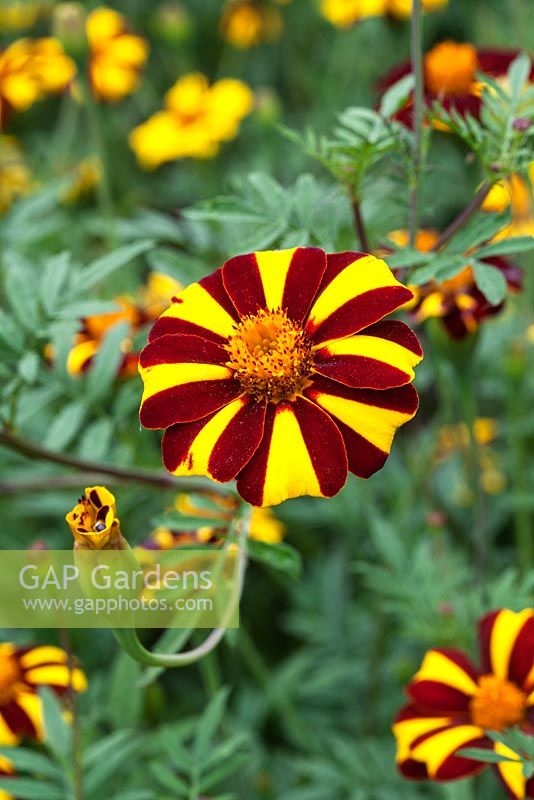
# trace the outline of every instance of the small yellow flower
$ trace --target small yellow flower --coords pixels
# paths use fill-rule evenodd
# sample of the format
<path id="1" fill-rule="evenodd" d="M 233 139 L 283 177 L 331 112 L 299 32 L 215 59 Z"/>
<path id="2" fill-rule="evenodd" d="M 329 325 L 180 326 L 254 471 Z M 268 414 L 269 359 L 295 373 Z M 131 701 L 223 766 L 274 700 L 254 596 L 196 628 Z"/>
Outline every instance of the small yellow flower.
<path id="1" fill-rule="evenodd" d="M 28 194 L 33 190 L 34 186 L 30 171 L 24 160 L 22 152 L 15 138 L 0 135 L 0 214 L 5 213 L 16 199 Z"/>
<path id="2" fill-rule="evenodd" d="M 165 95 L 164 108 L 132 131 L 129 138 L 130 145 L 134 151 L 141 166 L 146 169 L 154 169 L 166 162 L 186 157 L 211 158 L 217 154 L 221 142 L 228 141 L 236 137 L 242 120 L 253 109 L 254 95 L 247 85 L 236 79 L 221 79 L 211 86 L 202 74 L 193 73 L 180 78 Z"/>
<path id="3" fill-rule="evenodd" d="M 129 33 L 124 17 L 112 9 L 102 6 L 90 13 L 87 19 L 86 27 L 90 51 L 90 79 L 93 92 L 98 99 L 107 102 L 116 102 L 137 90 L 140 80 L 140 72 L 148 57 L 149 48 L 147 43 L 143 38 Z"/>
<path id="4" fill-rule="evenodd" d="M 66 521 L 72 532 L 75 542 L 74 549 L 85 550 L 123 550 L 128 549 L 128 545 L 120 530 L 120 522 L 116 515 L 116 503 L 114 495 L 103 486 L 87 487 L 85 492 L 73 509 L 66 516 Z"/>
<path id="5" fill-rule="evenodd" d="M 60 43 L 51 37 L 40 39 L 18 39 L 0 53 L 0 127 L 4 125 L 7 114 L 11 110 L 19 112 L 25 111 L 47 94 L 63 91 L 73 79 L 76 69 L 74 62 L 66 55 Z"/>
<path id="6" fill-rule="evenodd" d="M 321 13 L 327 20 L 337 27 L 342 28 L 347 28 L 366 18 L 390 15 L 397 18 L 406 19 L 410 17 L 412 6 L 412 0 L 322 0 Z M 422 6 L 424 11 L 439 11 L 447 5 L 448 0 L 422 0 Z"/>
<path id="7" fill-rule="evenodd" d="M 406 19 L 410 17 L 413 3 L 412 0 L 388 0 L 388 11 L 391 15 L 402 19 Z M 447 6 L 449 0 L 422 0 L 422 6 L 424 11 L 432 12 L 441 10 Z"/>
<path id="8" fill-rule="evenodd" d="M 277 38 L 282 30 L 282 19 L 278 10 L 271 6 L 266 6 L 254 0 L 229 0 L 224 10 L 221 22 L 221 32 L 224 39 L 236 48 L 243 49 L 249 49 L 263 42 L 271 41 Z"/>
<path id="9" fill-rule="evenodd" d="M 503 211 L 510 207 L 512 215 L 512 222 L 502 230 L 494 237 L 494 241 L 499 241 L 507 238 L 521 236 L 534 236 L 534 202 L 532 198 L 532 193 L 534 185 L 534 162 L 531 162 L 528 173 L 528 180 L 519 175 L 512 175 L 492 188 L 482 208 L 485 211 Z"/>

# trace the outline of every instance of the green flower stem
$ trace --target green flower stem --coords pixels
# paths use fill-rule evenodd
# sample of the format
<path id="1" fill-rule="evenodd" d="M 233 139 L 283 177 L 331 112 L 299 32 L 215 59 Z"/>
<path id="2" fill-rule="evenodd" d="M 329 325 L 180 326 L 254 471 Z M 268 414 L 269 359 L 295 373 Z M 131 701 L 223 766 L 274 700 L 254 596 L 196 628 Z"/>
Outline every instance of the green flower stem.
<path id="1" fill-rule="evenodd" d="M 72 752 L 72 764 L 71 775 L 69 775 L 69 783 L 71 784 L 72 800 L 84 800 L 85 796 L 83 782 L 83 768 L 81 742 L 81 734 L 78 701 L 77 695 L 72 684 L 73 674 L 75 666 L 70 637 L 70 631 L 63 627 L 59 632 L 60 643 L 63 649 L 67 654 L 67 663 L 70 677 L 67 689 L 67 697 L 68 707 L 72 717 L 71 730 Z"/>
<path id="2" fill-rule="evenodd" d="M 527 496 L 529 491 L 528 478 L 528 454 L 525 446 L 524 437 L 520 430 L 514 430 L 511 437 L 513 480 L 514 490 L 519 496 L 514 512 L 514 527 L 519 571 L 523 574 L 527 574 L 534 564 L 534 530 L 532 514 L 529 508 L 523 505 L 522 498 Z M 523 377 L 518 380 L 518 385 L 512 386 L 509 395 L 509 419 L 519 422 L 527 418 L 526 405 L 525 378 Z M 526 374 L 531 372 L 527 367 Z"/>
<path id="3" fill-rule="evenodd" d="M 434 246 L 433 251 L 437 251 L 451 240 L 453 237 L 463 226 L 480 208 L 494 185 L 493 182 L 485 181 L 481 186 L 469 204 L 453 221 L 443 232 Z"/>
<path id="4" fill-rule="evenodd" d="M 101 167 L 101 178 L 97 186 L 97 195 L 102 216 L 106 223 L 108 244 L 111 248 L 114 243 L 114 225 L 112 197 L 109 176 L 109 166 L 104 139 L 102 131 L 100 110 L 94 98 L 90 87 L 87 81 L 81 77 L 80 84 L 84 104 L 87 114 L 90 135 L 94 149 L 100 161 Z"/>
<path id="5" fill-rule="evenodd" d="M 409 213 L 409 241 L 410 247 L 414 247 L 418 227 L 420 196 L 420 181 L 423 157 L 423 130 L 424 108 L 424 87 L 422 41 L 422 9 L 421 0 L 413 0 L 411 16 L 411 52 L 412 70 L 415 80 L 413 161 L 412 168 Z"/>
<path id="6" fill-rule="evenodd" d="M 352 196 L 351 200 L 355 229 L 358 237 L 361 250 L 366 253 L 370 253 L 368 240 L 364 222 L 361 211 L 361 204 L 359 198 Z"/>
<path id="7" fill-rule="evenodd" d="M 247 563 L 246 545 L 250 523 L 251 508 L 243 504 L 233 521 L 232 528 L 227 539 L 227 547 L 236 542 L 239 548 L 238 574 L 237 586 L 232 594 L 223 618 L 221 626 L 213 630 L 202 644 L 188 651 L 175 653 L 167 653 L 147 650 L 141 642 L 136 629 L 115 629 L 114 634 L 120 646 L 135 660 L 149 667 L 172 668 L 188 666 L 199 661 L 207 656 L 217 647 L 224 637 L 227 631 L 227 626 L 239 605 L 243 589 Z M 213 573 L 215 582 L 225 561 L 221 558 L 218 565 L 218 569 Z"/>

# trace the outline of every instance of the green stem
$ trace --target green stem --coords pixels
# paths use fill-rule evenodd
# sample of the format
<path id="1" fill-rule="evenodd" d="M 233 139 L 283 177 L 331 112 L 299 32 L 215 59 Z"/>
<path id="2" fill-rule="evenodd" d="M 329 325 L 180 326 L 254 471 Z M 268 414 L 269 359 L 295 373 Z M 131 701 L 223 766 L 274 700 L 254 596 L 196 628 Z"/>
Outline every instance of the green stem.
<path id="1" fill-rule="evenodd" d="M 114 630 L 114 634 L 120 646 L 135 660 L 147 666 L 167 669 L 188 666 L 199 661 L 207 656 L 217 647 L 224 637 L 231 621 L 238 608 L 243 589 L 247 563 L 246 542 L 248 535 L 251 509 L 243 504 L 241 511 L 234 519 L 231 531 L 227 539 L 228 548 L 236 540 L 239 548 L 237 568 L 237 584 L 233 591 L 219 627 L 213 630 L 202 644 L 188 651 L 176 653 L 167 653 L 149 650 L 141 643 L 137 631 L 131 628 Z M 224 559 L 220 558 L 219 568 L 222 569 Z M 217 570 L 213 577 L 215 583 L 219 574 Z"/>
<path id="2" fill-rule="evenodd" d="M 520 497 L 514 512 L 514 524 L 518 563 L 519 569 L 522 574 L 527 574 L 534 562 L 534 532 L 530 510 L 522 505 L 522 498 L 527 496 L 529 491 L 528 480 L 528 455 L 524 445 L 524 438 L 520 430 L 513 430 L 511 443 L 512 447 L 514 489 Z M 523 381 L 519 385 L 511 387 L 510 396 L 510 413 L 509 418 L 519 423 L 526 418 L 525 409 L 525 387 Z"/>
<path id="3" fill-rule="evenodd" d="M 63 628 L 59 630 L 59 637 L 62 647 L 67 654 L 67 663 L 69 671 L 69 684 L 67 688 L 67 704 L 72 716 L 71 730 L 72 734 L 72 743 L 71 747 L 72 757 L 72 773 L 70 779 L 72 791 L 72 800 L 84 800 L 83 769 L 81 746 L 81 734 L 78 704 L 78 699 L 72 683 L 75 666 L 70 637 L 70 633 L 68 629 Z"/>
<path id="4" fill-rule="evenodd" d="M 413 0 L 411 16 L 411 52 L 412 70 L 415 80 L 414 115 L 413 172 L 412 170 L 409 215 L 409 241 L 410 247 L 414 247 L 419 222 L 420 182 L 423 154 L 424 87 L 422 41 L 422 9 L 421 0 Z"/>
<path id="5" fill-rule="evenodd" d="M 102 171 L 101 179 L 98 183 L 97 190 L 97 195 L 102 215 L 106 223 L 108 244 L 111 248 L 114 243 L 114 225 L 112 196 L 109 175 L 109 164 L 101 125 L 100 110 L 94 98 L 90 87 L 84 79 L 80 83 L 88 120 L 90 136 L 95 150 L 101 163 Z"/>

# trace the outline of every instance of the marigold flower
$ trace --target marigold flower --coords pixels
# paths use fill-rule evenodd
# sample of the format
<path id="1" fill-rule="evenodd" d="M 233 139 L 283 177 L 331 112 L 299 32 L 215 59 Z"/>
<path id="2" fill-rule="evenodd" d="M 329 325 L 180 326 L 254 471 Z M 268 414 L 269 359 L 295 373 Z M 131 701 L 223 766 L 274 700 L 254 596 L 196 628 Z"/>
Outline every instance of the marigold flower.
<path id="1" fill-rule="evenodd" d="M 5 213 L 17 198 L 27 195 L 33 190 L 34 184 L 30 171 L 24 160 L 23 155 L 17 140 L 13 137 L 4 136 L 0 135 L 0 214 Z"/>
<path id="2" fill-rule="evenodd" d="M 120 528 L 120 521 L 117 517 L 116 503 L 114 495 L 103 486 L 87 487 L 84 493 L 75 506 L 66 516 L 66 521 L 75 539 L 75 549 L 88 550 L 123 550 L 129 547 L 122 535 Z"/>
<path id="3" fill-rule="evenodd" d="M 477 287 L 472 268 L 467 266 L 453 278 L 440 282 L 432 281 L 422 286 L 411 286 L 415 300 L 406 307 L 415 322 L 421 323 L 430 318 L 441 318 L 448 333 L 452 338 L 459 340 L 476 331 L 481 323 L 487 318 L 496 315 L 502 310 L 504 302 L 493 307 Z M 507 258 L 500 257 L 489 257 L 481 260 L 501 270 L 511 291 L 520 291 L 522 287 L 522 269 Z M 424 229 L 418 232 L 415 242 L 416 248 L 424 252 L 430 251 L 439 239 L 439 232 L 432 230 Z M 388 237 L 398 245 L 404 246 L 408 245 L 408 231 L 395 231 Z"/>
<path id="4" fill-rule="evenodd" d="M 229 0 L 224 8 L 220 27 L 223 38 L 235 47 L 241 49 L 249 49 L 263 42 L 268 42 L 277 38 L 282 30 L 282 19 L 278 10 L 272 6 L 267 6 L 255 0 Z"/>
<path id="5" fill-rule="evenodd" d="M 7 746 L 17 745 L 23 737 L 43 740 L 43 719 L 42 706 L 38 693 L 39 686 L 47 686 L 61 695 L 71 685 L 76 691 L 83 692 L 87 687 L 87 682 L 84 674 L 79 668 L 69 669 L 67 652 L 54 646 L 19 647 L 10 643 L 0 644 L 0 744 Z"/>
<path id="6" fill-rule="evenodd" d="M 483 211 L 503 211 L 510 207 L 512 215 L 512 222 L 502 230 L 494 237 L 494 241 L 519 236 L 534 236 L 534 203 L 532 199 L 532 193 L 534 185 L 534 162 L 529 166 L 528 180 L 519 175 L 512 175 L 492 188 L 483 206 Z"/>
<path id="7" fill-rule="evenodd" d="M 194 72 L 179 79 L 165 96 L 165 109 L 157 113 L 131 132 L 129 142 L 141 166 L 146 169 L 154 169 L 166 162 L 186 157 L 211 158 L 217 154 L 221 143 L 236 138 L 243 118 L 253 109 L 254 96 L 249 87 L 241 81 L 233 79 L 221 79 L 211 86 L 203 75 Z"/>
<path id="8" fill-rule="evenodd" d="M 505 77 L 510 66 L 519 54 L 518 50 L 477 49 L 474 45 L 447 40 L 436 45 L 424 57 L 425 102 L 430 109 L 438 100 L 446 110 L 454 109 L 461 114 L 468 113 L 475 117 L 479 118 L 482 102 L 481 96 L 483 86 L 477 78 L 478 71 L 496 79 Z M 381 89 L 385 90 L 411 72 L 411 63 L 406 61 L 391 70 L 381 82 Z M 413 92 L 396 118 L 411 128 L 413 121 Z M 530 78 L 534 81 L 534 65 Z M 438 123 L 437 128 L 449 130 Z"/>
<path id="9" fill-rule="evenodd" d="M 191 515 L 206 519 L 207 524 L 194 531 L 183 531 L 166 528 L 159 528 L 154 531 L 151 536 L 142 546 L 148 549 L 165 550 L 192 544 L 217 544 L 222 543 L 227 535 L 229 526 L 238 508 L 238 503 L 233 497 L 224 497 L 214 494 L 209 496 L 214 508 L 209 509 L 196 503 L 195 498 L 187 494 L 179 494 L 175 502 L 175 509 L 186 515 Z M 249 539 L 269 544 L 277 544 L 283 540 L 285 527 L 270 508 L 252 508 L 249 529 Z"/>
<path id="10" fill-rule="evenodd" d="M 516 725 L 529 735 L 534 734 L 532 722 L 534 707 L 534 611 L 530 608 L 517 613 L 506 609 L 492 611 L 479 621 L 481 668 L 477 669 L 461 651 L 450 649 L 433 649 L 426 654 L 420 669 L 406 688 L 410 703 L 398 714 L 393 729 L 397 742 L 397 764 L 405 778 L 447 781 L 474 775 L 482 771 L 488 764 L 457 755 L 461 749 L 471 747 L 492 749 L 516 758 L 508 749 L 494 743 L 487 735 L 488 730 L 499 732 Z M 534 797 L 534 779 L 527 781 L 523 775 L 521 762 L 507 762 L 496 764 L 497 772 L 513 798 Z"/>
<path id="11" fill-rule="evenodd" d="M 253 506 L 269 506 L 300 495 L 333 496 L 344 486 L 348 471 L 367 478 L 385 464 L 396 428 L 411 419 L 417 410 L 417 393 L 410 384 L 423 353 L 415 336 L 403 322 L 381 320 L 413 297 L 412 292 L 397 281 L 383 260 L 360 253 L 326 254 L 316 247 L 238 255 L 210 275 L 185 289 L 154 325 L 140 359 L 140 372 L 145 385 L 139 419 L 147 429 L 167 429 L 163 438 L 163 462 L 174 475 L 205 475 L 222 482 L 237 478 L 238 493 Z"/>
<path id="12" fill-rule="evenodd" d="M 149 50 L 147 42 L 142 38 L 129 32 L 125 18 L 111 8 L 102 6 L 97 8 L 88 15 L 86 23 L 87 36 L 90 50 L 90 64 L 89 71 L 91 84 L 94 95 L 100 100 L 108 102 L 117 102 L 133 92 L 139 87 L 140 73 L 147 60 Z"/>
<path id="13" fill-rule="evenodd" d="M 25 111 L 48 93 L 63 91 L 70 83 L 76 72 L 75 64 L 65 53 L 59 42 L 53 38 L 35 39 L 24 38 L 11 43 L 0 55 L 0 126 L 4 126 L 8 113 L 12 110 L 20 112 Z"/>
<path id="14" fill-rule="evenodd" d="M 88 317 L 82 320 L 82 329 L 76 336 L 75 343 L 67 358 L 67 371 L 74 376 L 81 374 L 89 368 L 94 357 L 101 347 L 104 338 L 109 329 L 120 322 L 129 322 L 132 331 L 123 344 L 124 358 L 120 366 L 119 376 L 125 378 L 137 374 L 138 353 L 133 350 L 133 339 L 138 331 L 158 317 L 168 305 L 172 297 L 181 291 L 182 287 L 180 283 L 171 277 L 162 273 L 151 272 L 146 285 L 140 288 L 137 298 L 121 296 L 114 300 L 121 309 L 117 311 Z"/>
<path id="15" fill-rule="evenodd" d="M 327 20 L 337 27 L 346 28 L 366 18 L 389 15 L 396 18 L 405 19 L 410 17 L 412 6 L 412 0 L 322 0 L 321 7 L 321 13 Z M 447 5 L 448 0 L 421 0 L 424 11 L 439 11 Z"/>

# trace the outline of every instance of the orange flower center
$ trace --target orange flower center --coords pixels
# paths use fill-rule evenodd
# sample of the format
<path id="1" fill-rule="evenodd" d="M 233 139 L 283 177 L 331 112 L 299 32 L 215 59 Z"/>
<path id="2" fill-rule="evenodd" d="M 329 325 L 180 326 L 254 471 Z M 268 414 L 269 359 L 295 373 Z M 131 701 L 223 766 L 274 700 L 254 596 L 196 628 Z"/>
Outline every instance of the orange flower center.
<path id="1" fill-rule="evenodd" d="M 7 703 L 11 698 L 16 685 L 20 679 L 20 669 L 18 664 L 16 658 L 11 655 L 7 655 L 2 657 L 0 661 L 0 705 Z"/>
<path id="2" fill-rule="evenodd" d="M 308 379 L 312 370 L 312 351 L 311 342 L 300 326 L 289 319 L 283 310 L 278 309 L 274 311 L 260 310 L 257 314 L 245 317 L 239 324 L 234 335 L 229 338 L 227 347 L 230 357 L 228 364 L 246 392 L 259 401 L 265 400 L 275 402 L 292 399 L 308 385 Z"/>
<path id="3" fill-rule="evenodd" d="M 487 675 L 480 678 L 477 691 L 471 700 L 470 709 L 473 723 L 480 728 L 500 731 L 523 722 L 526 709 L 527 697 L 516 685 L 505 679 L 492 675 Z"/>
<path id="4" fill-rule="evenodd" d="M 426 83 L 431 92 L 437 95 L 462 95 L 470 93 L 472 86 L 475 81 L 478 61 L 476 48 L 470 44 L 461 44 L 451 41 L 446 41 L 437 45 L 425 56 L 424 63 Z"/>

